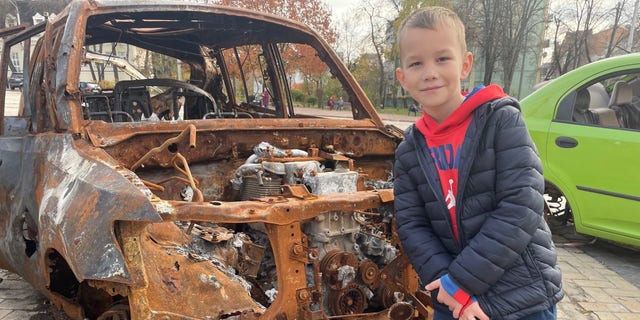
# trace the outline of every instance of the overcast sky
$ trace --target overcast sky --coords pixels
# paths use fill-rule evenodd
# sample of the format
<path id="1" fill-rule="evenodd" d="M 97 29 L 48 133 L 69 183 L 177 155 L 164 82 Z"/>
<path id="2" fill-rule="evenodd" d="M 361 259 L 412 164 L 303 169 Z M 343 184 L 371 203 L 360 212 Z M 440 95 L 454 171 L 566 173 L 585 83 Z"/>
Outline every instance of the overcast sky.
<path id="1" fill-rule="evenodd" d="M 346 12 L 356 6 L 359 2 L 358 0 L 324 0 L 332 10 L 333 12 L 334 19 L 340 17 Z"/>

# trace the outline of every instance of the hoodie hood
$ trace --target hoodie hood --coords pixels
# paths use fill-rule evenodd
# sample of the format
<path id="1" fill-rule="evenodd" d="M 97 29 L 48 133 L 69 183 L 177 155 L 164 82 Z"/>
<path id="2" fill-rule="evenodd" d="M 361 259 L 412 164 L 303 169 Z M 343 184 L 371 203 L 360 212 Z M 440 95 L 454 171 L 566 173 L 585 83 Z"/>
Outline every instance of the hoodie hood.
<path id="1" fill-rule="evenodd" d="M 416 127 L 426 136 L 430 136 L 439 135 L 455 129 L 467 122 L 472 115 L 474 110 L 487 102 L 507 96 L 506 94 L 500 86 L 494 84 L 487 86 L 478 86 L 471 92 L 467 94 L 463 103 L 441 123 L 439 123 L 430 116 L 425 113 L 416 121 Z"/>

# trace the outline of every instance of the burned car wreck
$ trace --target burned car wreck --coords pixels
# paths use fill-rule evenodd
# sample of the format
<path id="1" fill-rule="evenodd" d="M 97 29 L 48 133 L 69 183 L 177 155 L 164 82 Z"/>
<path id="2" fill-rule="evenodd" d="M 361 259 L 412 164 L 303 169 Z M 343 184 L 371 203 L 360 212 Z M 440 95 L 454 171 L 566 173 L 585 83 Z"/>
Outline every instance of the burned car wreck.
<path id="1" fill-rule="evenodd" d="M 73 319 L 427 319 L 431 316 L 430 299 L 418 289 L 418 278 L 402 252 L 393 228 L 393 194 L 391 184 L 394 151 L 402 136 L 397 127 L 385 126 L 362 90 L 326 42 L 307 26 L 290 20 L 238 8 L 177 2 L 172 4 L 138 1 L 74 1 L 54 19 L 14 34 L 5 41 L 6 48 L 23 43 L 30 52 L 18 114 L 7 115 L 4 92 L 0 98 L 0 266 L 23 277 Z M 291 97 L 293 88 L 308 85 L 321 100 L 331 90 L 349 100 L 352 118 L 325 118 L 314 115 Z M 90 75 L 111 70 L 112 88 L 101 83 L 101 92 L 81 92 L 78 84 Z M 159 61 L 171 61 L 177 70 L 172 78 Z M 8 70 L 9 54 L 4 50 L 1 70 Z"/>

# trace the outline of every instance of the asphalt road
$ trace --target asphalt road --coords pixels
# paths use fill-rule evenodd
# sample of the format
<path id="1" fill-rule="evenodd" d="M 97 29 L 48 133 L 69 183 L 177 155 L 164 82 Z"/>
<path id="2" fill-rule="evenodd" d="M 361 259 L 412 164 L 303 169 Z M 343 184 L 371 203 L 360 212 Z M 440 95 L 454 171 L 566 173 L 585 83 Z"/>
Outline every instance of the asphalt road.
<path id="1" fill-rule="evenodd" d="M 17 90 L 10 90 L 8 89 L 6 94 L 5 97 L 5 103 L 6 107 L 5 111 L 5 115 L 9 116 L 13 116 L 17 115 L 18 112 L 19 102 L 21 91 Z"/>

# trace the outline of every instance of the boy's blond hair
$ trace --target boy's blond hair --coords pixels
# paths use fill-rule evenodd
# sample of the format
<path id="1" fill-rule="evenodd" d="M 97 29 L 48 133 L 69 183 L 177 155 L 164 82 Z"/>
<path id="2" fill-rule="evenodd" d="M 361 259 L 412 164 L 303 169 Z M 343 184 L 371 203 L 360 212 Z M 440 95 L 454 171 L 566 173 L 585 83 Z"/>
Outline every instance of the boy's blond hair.
<path id="1" fill-rule="evenodd" d="M 411 28 L 424 28 L 434 30 L 440 27 L 451 27 L 456 31 L 463 53 L 467 51 L 465 35 L 465 28 L 463 23 L 457 14 L 451 10 L 440 6 L 428 6 L 430 7 L 421 8 L 414 11 L 405 18 L 398 31 L 397 36 L 398 49 L 401 51 L 401 41 L 406 29 Z"/>

